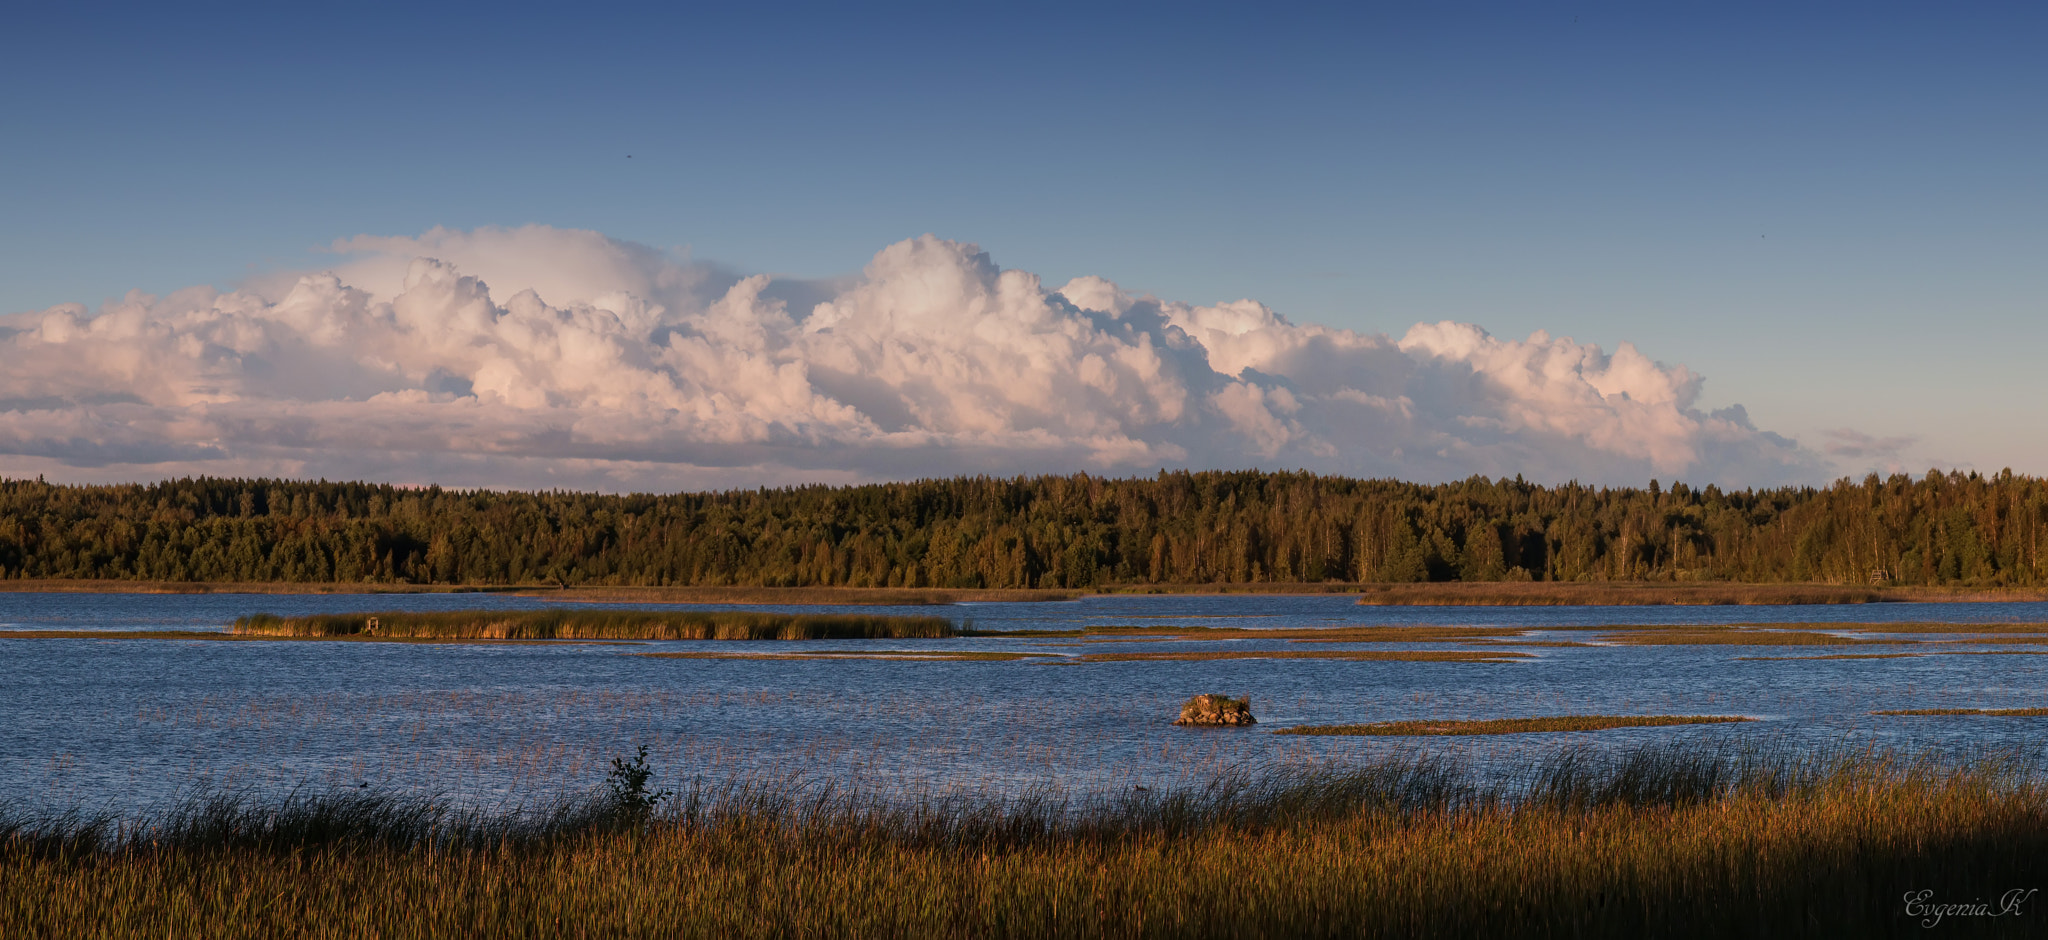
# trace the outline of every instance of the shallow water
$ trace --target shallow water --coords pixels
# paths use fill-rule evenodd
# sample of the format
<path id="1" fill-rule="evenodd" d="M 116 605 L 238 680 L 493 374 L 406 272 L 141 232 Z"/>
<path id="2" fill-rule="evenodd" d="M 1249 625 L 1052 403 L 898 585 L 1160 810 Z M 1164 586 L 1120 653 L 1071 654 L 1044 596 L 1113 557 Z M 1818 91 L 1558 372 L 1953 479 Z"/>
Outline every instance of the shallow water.
<path id="1" fill-rule="evenodd" d="M 1303 760 L 1351 761 L 1415 750 L 1461 757 L 1483 768 L 1516 766 L 1552 747 L 1680 741 L 1900 748 L 1960 755 L 1994 747 L 2040 754 L 2048 718 L 1870 716 L 1876 709 L 2048 707 L 2048 655 L 1934 655 L 1901 659 L 1748 661 L 1737 658 L 1869 651 L 1810 647 L 1670 646 L 1518 647 L 1535 658 L 1513 663 L 1225 660 L 1192 662 L 750 661 L 645 658 L 633 652 L 1003 649 L 1067 654 L 1103 650 L 1304 649 L 1272 639 L 1071 645 L 1071 641 L 970 638 L 947 640 L 512 645 L 82 639 L 0 641 L 0 789 L 25 807 L 141 809 L 207 787 L 273 793 L 296 787 L 375 785 L 492 804 L 538 799 L 599 784 L 609 760 L 645 743 L 660 784 L 738 777 L 848 780 L 896 791 L 1007 791 L 1048 782 L 1079 791 L 1168 783 L 1234 764 Z M 1543 639 L 1589 639 L 1605 625 L 1776 623 L 1947 622 L 2048 622 L 2048 604 L 1907 604 L 1763 607 L 1359 607 L 1342 595 L 1309 596 L 1097 597 L 1072 602 L 891 608 L 809 607 L 802 610 L 943 615 L 986 629 L 1039 629 L 1102 625 L 1285 627 L 1426 624 L 1544 627 Z M 180 595 L 0 594 L 0 629 L 219 629 L 241 614 L 542 607 L 545 601 L 496 595 Z M 1568 714 L 1748 714 L 1755 724 L 1609 730 L 1595 733 L 1416 739 L 1273 736 L 1266 731 L 1291 725 L 1411 719 L 1489 718 Z M 1250 696 L 1262 724 L 1250 729 L 1188 730 L 1170 725 L 1182 699 L 1207 690 Z M 1472 649 L 1459 644 L 1342 645 L 1346 649 Z"/>

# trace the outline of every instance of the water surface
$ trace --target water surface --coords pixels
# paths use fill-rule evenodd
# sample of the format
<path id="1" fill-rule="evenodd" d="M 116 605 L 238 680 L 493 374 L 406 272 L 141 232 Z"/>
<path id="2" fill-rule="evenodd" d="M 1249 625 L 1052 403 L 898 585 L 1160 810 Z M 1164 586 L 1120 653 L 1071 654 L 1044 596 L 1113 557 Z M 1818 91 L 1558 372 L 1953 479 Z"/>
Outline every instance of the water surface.
<path id="1" fill-rule="evenodd" d="M 2039 752 L 2048 719 L 1872 717 L 1876 709 L 2048 707 L 2048 655 L 1938 655 L 1899 659 L 1751 661 L 1739 657 L 1808 655 L 1849 650 L 1807 647 L 1521 647 L 1534 658 L 1514 663 L 1225 660 L 1192 662 L 744 661 L 646 658 L 631 653 L 688 650 L 1028 650 L 1066 655 L 1099 650 L 1304 649 L 1273 639 L 1074 646 L 1071 641 L 966 638 L 950 640 L 507 645 L 77 639 L 0 641 L 0 787 L 25 806 L 143 808 L 207 787 L 267 792 L 365 783 L 489 803 L 528 800 L 597 784 L 610 758 L 646 744 L 662 782 L 730 777 L 836 779 L 903 792 L 954 790 L 1007 792 L 1046 782 L 1081 791 L 1170 782 L 1234 764 L 1302 760 L 1350 761 L 1418 749 L 1505 768 L 1561 745 L 1627 746 L 1650 741 L 1777 741 L 1799 746 L 1893 746 L 1961 755 L 1992 747 Z M 1610 625 L 1812 624 L 2048 622 L 2048 603 L 1906 604 L 1763 607 L 1360 607 L 1343 595 L 1302 596 L 1094 597 L 1071 602 L 930 607 L 751 607 L 747 609 L 944 615 L 986 629 L 1057 629 L 1096 625 L 1200 625 L 1238 628 L 1432 624 L 1546 628 L 1540 639 L 1589 639 Z M 0 594 L 0 629 L 218 629 L 242 614 L 576 606 L 502 595 L 220 595 Z M 1756 724 L 1610 730 L 1587 734 L 1415 739 L 1305 738 L 1264 733 L 1288 725 L 1415 719 L 1489 718 L 1568 714 L 1748 714 Z M 1251 696 L 1261 724 L 1251 729 L 1187 730 L 1169 724 L 1183 698 L 1208 690 Z M 1469 649 L 1447 643 L 1339 647 Z"/>

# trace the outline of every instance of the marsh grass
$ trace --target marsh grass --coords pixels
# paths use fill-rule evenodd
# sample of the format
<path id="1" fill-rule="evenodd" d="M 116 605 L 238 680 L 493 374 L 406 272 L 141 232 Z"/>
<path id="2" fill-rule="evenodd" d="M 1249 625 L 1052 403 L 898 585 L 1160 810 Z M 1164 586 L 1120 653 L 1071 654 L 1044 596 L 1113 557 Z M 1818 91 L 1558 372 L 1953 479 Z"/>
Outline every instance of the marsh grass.
<path id="1" fill-rule="evenodd" d="M 1806 656 L 1760 656 L 1734 657 L 1738 661 L 1792 661 L 1815 660 L 1873 660 L 1920 657 L 1928 654 L 1916 652 L 1904 653 L 1839 654 L 1830 654 Z"/>
<path id="2" fill-rule="evenodd" d="M 661 611 L 552 609 L 527 611 L 390 612 L 316 615 L 286 618 L 262 613 L 237 619 L 231 628 L 232 634 L 331 638 L 342 637 L 495 639 L 528 640 L 769 640 L 942 638 L 958 635 L 955 626 L 947 618 L 873 615 L 797 615 L 740 611 Z"/>
<path id="3" fill-rule="evenodd" d="M 1963 708 L 1949 709 L 1885 710 L 1869 712 L 1873 715 L 1886 716 L 1984 716 L 2029 717 L 2048 716 L 2048 708 L 1979 709 Z"/>
<path id="4" fill-rule="evenodd" d="M 325 641 L 422 644 L 459 643 L 512 645 L 535 645 L 570 642 L 588 645 L 636 645 L 634 641 L 508 639 L 450 636 L 389 636 L 364 634 L 342 635 L 309 635 L 242 633 L 228 631 L 148 630 L 0 630 L 0 639 L 33 640 L 68 639 L 115 640 L 266 642 Z"/>
<path id="5" fill-rule="evenodd" d="M 1092 625 L 1074 630 L 1022 630 L 1018 631 L 974 630 L 962 631 L 963 635 L 983 637 L 1085 639 L 1098 642 L 1176 641 L 1266 640 L 1299 642 L 1410 643 L 1459 642 L 1489 639 L 1511 640 L 1525 636 L 1532 628 L 1437 626 L 1374 626 L 1264 629 L 1231 627 L 1152 625 Z"/>
<path id="6" fill-rule="evenodd" d="M 458 810 L 432 800 L 376 793 L 295 796 L 277 805 L 222 797 L 195 801 L 145 820 L 74 814 L 32 818 L 0 813 L 0 931 L 7 936 L 933 936 L 1582 936 L 1924 936 L 1900 902 L 1909 889 L 1960 900 L 2039 882 L 2048 845 L 2048 800 L 2033 766 L 1997 756 L 1958 766 L 1874 753 L 1818 755 L 1694 745 L 1612 753 L 1573 748 L 1486 782 L 1444 760 L 1400 755 L 1357 766 L 1271 765 L 1230 770 L 1175 788 L 1075 796 L 1047 787 L 1004 797 L 876 794 L 818 781 L 696 782 L 645 814 L 624 813 L 602 795 L 500 814 Z M 2041 913 L 2028 908 L 2016 919 L 1943 922 L 1950 932 L 2038 933 Z"/>
<path id="7" fill-rule="evenodd" d="M 1395 606 L 1418 605 L 1434 606 L 1741 605 L 1854 604 L 1921 599 L 1910 590 L 1812 584 L 1746 584 L 1726 582 L 1439 582 L 1435 583 L 1366 585 L 1361 588 L 1359 604 Z"/>
<path id="8" fill-rule="evenodd" d="M 1814 631 L 1736 629 L 1722 628 L 1718 629 L 1666 629 L 1632 630 L 1603 633 L 1597 638 L 1603 642 L 1619 645 L 1656 646 L 1735 645 L 1742 646 L 1811 646 L 1908 645 L 1918 641 L 1909 640 L 1850 637 Z"/>
<path id="9" fill-rule="evenodd" d="M 798 653 L 762 653 L 703 651 L 685 651 L 634 653 L 629 655 L 660 659 L 786 660 L 852 660 L 1004 662 L 1055 659 L 1060 658 L 1056 654 L 975 650 L 948 650 L 944 651 L 822 651 Z"/>
<path id="10" fill-rule="evenodd" d="M 1600 716 L 1575 715 L 1507 719 L 1402 721 L 1340 725 L 1302 726 L 1273 730 L 1273 734 L 1317 736 L 1421 736 L 1488 735 L 1557 732 L 1584 732 L 1608 729 L 1747 722 L 1755 719 L 1739 716 Z"/>
<path id="11" fill-rule="evenodd" d="M 947 605 L 968 602 L 1052 602 L 1076 599 L 1087 592 L 1061 589 L 920 589 L 825 586 L 793 587 L 728 586 L 613 587 L 601 586 L 580 586 L 555 589 L 522 588 L 516 593 L 541 598 L 592 603 L 735 604 L 788 605 L 811 604 L 903 606 Z"/>
<path id="12" fill-rule="evenodd" d="M 1072 657 L 1066 661 L 1080 663 L 1155 661 L 1205 661 L 1258 659 L 1277 660 L 1329 660 L 1407 662 L 1506 663 L 1532 659 L 1531 654 L 1508 650 L 1488 651 L 1464 650 L 1447 651 L 1439 650 L 1206 650 L 1183 652 L 1119 652 L 1087 653 Z"/>
<path id="13" fill-rule="evenodd" d="M 1896 622 L 1892 623 L 1848 623 L 1830 624 L 1832 628 L 1862 633 L 1984 634 L 1990 635 L 2019 634 L 2048 635 L 2048 623 L 1965 623 Z M 1793 628 L 1812 624 L 1744 624 L 1749 628 Z"/>
<path id="14" fill-rule="evenodd" d="M 1783 605 L 1912 602 L 2031 601 L 2048 599 L 2048 592 L 2038 588 L 1922 586 L 1868 586 L 1791 583 L 1681 582 L 1448 582 L 1360 585 L 1360 605 L 1488 606 L 1569 606 L 1592 605 L 1648 606 L 1673 605 Z"/>

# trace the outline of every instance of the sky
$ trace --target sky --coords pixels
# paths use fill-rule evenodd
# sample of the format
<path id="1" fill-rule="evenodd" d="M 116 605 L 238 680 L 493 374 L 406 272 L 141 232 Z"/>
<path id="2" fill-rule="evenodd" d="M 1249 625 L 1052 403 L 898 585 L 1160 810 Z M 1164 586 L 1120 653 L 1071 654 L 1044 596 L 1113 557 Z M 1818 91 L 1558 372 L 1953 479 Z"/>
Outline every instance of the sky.
<path id="1" fill-rule="evenodd" d="M 10 13 L 0 52 L 0 475 L 93 481 L 260 474 L 457 485 L 659 490 L 978 473 L 1256 466 L 1432 480 L 1479 474 L 1640 485 L 1651 478 L 1773 486 L 1935 467 L 2048 474 L 2048 389 L 2033 361 L 2048 339 L 2048 9 L 2037 5 L 1632 3 L 1295 6 L 666 5 L 49 6 Z"/>

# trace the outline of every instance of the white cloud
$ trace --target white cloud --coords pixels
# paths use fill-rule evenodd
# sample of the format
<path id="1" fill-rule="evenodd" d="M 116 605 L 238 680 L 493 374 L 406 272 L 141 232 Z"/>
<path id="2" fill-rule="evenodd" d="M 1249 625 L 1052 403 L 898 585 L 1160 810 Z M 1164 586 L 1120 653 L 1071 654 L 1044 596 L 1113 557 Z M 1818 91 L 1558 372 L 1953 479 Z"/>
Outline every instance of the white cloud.
<path id="1" fill-rule="evenodd" d="M 1049 289 L 1028 272 L 1002 269 L 976 247 L 926 236 L 885 247 L 858 278 L 832 285 L 743 276 L 588 232 L 532 227 L 344 240 L 338 268 L 219 293 L 201 287 L 158 298 L 134 294 L 95 313 L 75 303 L 0 319 L 0 474 L 96 479 L 192 474 L 273 474 L 493 486 L 571 486 L 618 490 L 1048 471 L 1144 472 L 1164 466 L 1293 468 L 1428 480 L 1480 474 L 1638 483 L 1652 475 L 1728 483 L 1768 483 L 1820 476 L 1818 458 L 1733 411 L 1697 411 L 1701 377 L 1623 346 L 1613 353 L 1540 333 L 1516 342 L 1461 323 L 1419 324 L 1401 338 L 1294 323 L 1252 300 L 1203 307 L 1133 295 L 1098 277 Z"/>

